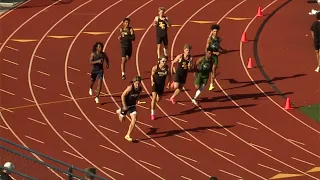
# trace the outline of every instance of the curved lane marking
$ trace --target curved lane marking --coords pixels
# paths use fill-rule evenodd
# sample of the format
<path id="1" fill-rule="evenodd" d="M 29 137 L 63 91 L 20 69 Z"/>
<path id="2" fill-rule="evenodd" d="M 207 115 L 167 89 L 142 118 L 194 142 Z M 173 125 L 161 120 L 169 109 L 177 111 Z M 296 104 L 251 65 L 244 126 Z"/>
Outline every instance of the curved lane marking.
<path id="1" fill-rule="evenodd" d="M 32 87 L 31 74 L 32 71 L 31 71 L 35 54 L 39 47 L 42 42 L 51 31 L 60 23 L 74 12 L 92 1 L 93 0 L 89 0 L 80 5 L 68 13 L 64 16 L 58 21 L 53 25 L 51 27 L 42 37 L 39 41 L 34 49 L 34 50 L 31 57 L 28 70 L 28 78 L 29 88 L 34 101 L 36 104 L 39 111 L 47 123 L 60 139 L 63 141 L 74 151 L 85 160 L 93 166 L 94 166 L 100 171 L 107 176 L 112 179 L 115 180 L 112 176 L 108 174 L 99 167 L 92 162 L 83 155 L 65 139 L 55 128 L 48 119 L 42 110 L 36 98 Z M 123 0 L 119 0 L 108 7 L 107 9 L 109 9 L 121 2 Z"/>
<path id="2" fill-rule="evenodd" d="M 215 150 L 210 147 L 198 139 L 173 120 L 160 106 L 160 105 L 157 104 L 157 106 L 166 116 L 168 118 L 182 130 L 191 137 L 199 143 L 205 147 L 219 156 L 233 164 L 246 171 L 260 178 L 260 179 L 264 179 L 267 180 L 267 179 L 259 175 L 229 159 Z M 141 75 L 139 67 L 139 52 L 142 41 L 152 26 L 152 23 L 143 35 L 137 47 L 136 60 L 136 65 L 138 74 Z M 188 21 L 202 10 L 216 0 L 212 0 L 205 5 L 199 9 L 186 21 L 185 21 L 184 25 L 181 26 L 180 31 L 185 26 Z M 245 0 L 239 3 L 228 12 L 227 13 L 225 16 L 242 4 L 242 3 L 246 1 L 247 0 Z M 150 99 L 152 99 L 151 98 L 150 94 L 143 81 L 142 80 L 142 84 L 145 90 L 149 95 Z M 218 124 L 221 126 L 223 125 Z"/>
<path id="3" fill-rule="evenodd" d="M 94 17 L 80 30 L 71 43 L 68 49 L 65 61 L 65 80 L 68 91 L 71 98 L 81 113 L 87 120 L 96 131 L 111 144 L 115 147 L 122 153 L 134 162 L 152 174 L 160 179 L 164 179 L 159 175 L 154 172 L 143 165 L 138 161 L 132 157 L 118 146 L 96 127 L 95 125 L 85 113 L 80 106 L 77 101 L 74 97 L 69 85 L 68 80 L 68 62 L 71 50 L 75 42 L 84 30 L 96 19 L 108 10 L 108 8 L 102 11 Z M 133 11 L 132 14 L 133 14 L 154 0 L 150 0 L 138 8 Z M 119 0 L 121 1 L 123 0 Z"/>
<path id="4" fill-rule="evenodd" d="M 6 40 L 3 43 L 0 48 L 0 56 L 3 49 L 8 42 L 14 34 L 18 31 L 29 22 L 37 16 L 51 7 L 58 3 L 60 1 L 57 1 L 47 6 L 43 9 L 32 16 L 28 19 L 12 32 L 12 34 L 8 36 Z M 21 144 L 27 148 L 29 148 L 19 137 L 14 131 L 8 123 L 3 115 L 1 111 L 0 112 L 0 116 L 3 121 L 7 127 L 10 131 Z M 58 177 L 61 179 L 65 179 L 62 177 L 54 171 L 52 169 L 48 168 L 48 169 Z M 32 153 L 32 155 L 36 157 L 38 160 L 43 161 L 40 157 L 35 154 Z M 4 16 L 0 17 L 0 18 L 1 19 Z"/>

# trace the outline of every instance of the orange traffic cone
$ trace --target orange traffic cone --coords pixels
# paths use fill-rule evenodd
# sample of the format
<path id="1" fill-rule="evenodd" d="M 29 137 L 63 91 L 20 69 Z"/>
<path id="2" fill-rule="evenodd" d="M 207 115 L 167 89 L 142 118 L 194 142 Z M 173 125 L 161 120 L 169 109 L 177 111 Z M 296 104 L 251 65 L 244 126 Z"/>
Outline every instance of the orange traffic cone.
<path id="1" fill-rule="evenodd" d="M 263 15 L 262 16 L 262 11 L 261 7 L 258 7 L 258 11 L 256 16 L 258 17 L 262 17 Z"/>
<path id="2" fill-rule="evenodd" d="M 246 32 L 243 32 L 241 39 L 241 42 L 248 42 L 246 35 Z"/>
<path id="3" fill-rule="evenodd" d="M 289 97 L 288 99 L 287 97 L 286 102 L 284 109 L 287 110 L 293 109 L 291 106 L 290 101 Z"/>
<path id="4" fill-rule="evenodd" d="M 252 59 L 253 58 L 249 58 L 247 68 L 249 69 L 253 68 Z"/>

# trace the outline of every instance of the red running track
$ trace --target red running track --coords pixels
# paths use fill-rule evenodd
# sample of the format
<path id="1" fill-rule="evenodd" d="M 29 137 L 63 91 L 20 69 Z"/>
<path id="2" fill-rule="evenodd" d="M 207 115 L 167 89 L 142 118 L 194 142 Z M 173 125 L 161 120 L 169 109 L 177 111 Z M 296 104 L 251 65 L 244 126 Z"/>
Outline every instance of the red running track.
<path id="1" fill-rule="evenodd" d="M 208 98 L 202 104 L 203 110 L 195 110 L 191 104 L 188 94 L 181 93 L 178 98 L 185 105 L 172 105 L 164 100 L 160 102 L 156 114 L 161 118 L 155 121 L 149 121 L 149 99 L 147 93 L 144 99 L 148 103 L 138 109 L 139 117 L 133 136 L 140 139 L 140 143 L 132 144 L 123 139 L 128 127 L 128 123 L 120 124 L 114 113 L 120 100 L 119 94 L 124 88 L 126 83 L 120 83 L 120 52 L 117 31 L 117 27 L 123 18 L 130 15 L 134 28 L 144 28 L 136 31 L 136 39 L 133 58 L 127 65 L 136 68 L 127 68 L 127 76 L 131 77 L 139 73 L 146 78 L 143 82 L 146 92 L 150 90 L 148 77 L 152 66 L 156 63 L 154 28 L 148 29 L 158 6 L 169 7 L 168 16 L 176 26 L 170 29 L 170 45 L 176 39 L 173 49 L 174 56 L 181 51 L 184 43 L 189 43 L 193 45 L 192 55 L 202 54 L 209 30 L 210 24 L 199 24 L 188 22 L 194 20 L 203 20 L 218 21 L 221 25 L 221 35 L 224 40 L 223 45 L 229 49 L 239 50 L 239 41 L 242 32 L 247 26 L 249 36 L 255 33 L 263 19 L 256 19 L 248 27 L 248 21 L 231 21 L 224 17 L 254 17 L 258 6 L 268 7 L 265 12 L 271 12 L 283 3 L 269 0 L 258 2 L 252 0 L 236 1 L 199 1 L 195 4 L 192 0 L 177 1 L 125 1 L 83 1 L 79 1 L 51 6 L 30 7 L 33 0 L 26 4 L 30 8 L 21 8 L 5 16 L 0 22 L 9 26 L 3 31 L 1 51 L 1 73 L 11 76 L 1 76 L 3 94 L 0 106 L 7 109 L 1 112 L 3 130 L 15 134 L 15 138 L 9 133 L 2 133 L 4 137 L 22 143 L 36 150 L 82 168 L 91 165 L 98 167 L 100 175 L 110 179 L 125 179 L 129 177 L 149 179 L 205 179 L 211 175 L 217 176 L 221 179 L 268 179 L 279 173 L 300 174 L 295 179 L 319 179 L 319 173 L 305 173 L 309 170 L 319 165 L 319 133 L 320 126 L 293 111 L 294 117 L 289 115 L 265 97 L 265 93 L 277 102 L 281 103 L 280 97 L 265 85 L 263 89 L 264 94 L 253 85 L 244 86 L 240 88 L 229 80 L 236 77 L 237 82 L 251 82 L 250 76 L 262 79 L 261 72 L 254 70 L 248 75 L 243 68 L 241 60 L 253 53 L 249 43 L 241 50 L 226 54 L 220 57 L 220 73 L 217 80 L 222 91 L 215 91 L 213 95 L 206 91 L 200 96 Z M 88 95 L 89 72 L 88 59 L 92 44 L 97 41 L 107 42 L 106 50 L 111 60 L 111 67 L 105 71 L 105 93 L 111 93 L 112 97 L 104 96 L 102 104 L 97 106 Z M 187 87 L 189 95 L 193 96 L 192 75 L 189 75 Z M 11 39 L 36 39 L 37 41 L 25 43 L 15 42 Z M 47 36 L 74 36 L 69 38 L 56 39 Z M 85 32 L 109 32 L 93 36 Z M 21 22 L 11 20 L 16 17 L 23 15 Z M 287 125 L 301 133 L 288 131 Z M 277 116 L 277 122 L 265 114 Z M 307 126 L 296 119 L 304 120 Z M 29 128 L 22 128 L 25 123 Z M 40 24 L 41 28 L 33 29 Z M 220 11 L 214 11 L 217 6 Z M 304 138 L 300 133 L 309 137 Z M 164 98 L 169 98 L 170 93 Z"/>

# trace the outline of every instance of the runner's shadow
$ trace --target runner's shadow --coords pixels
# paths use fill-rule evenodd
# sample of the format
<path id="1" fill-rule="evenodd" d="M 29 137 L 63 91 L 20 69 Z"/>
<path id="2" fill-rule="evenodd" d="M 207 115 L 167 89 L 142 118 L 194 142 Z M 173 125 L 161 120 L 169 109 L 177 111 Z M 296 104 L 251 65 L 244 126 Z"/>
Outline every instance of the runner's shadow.
<path id="1" fill-rule="evenodd" d="M 23 5 L 16 8 L 18 9 L 33 8 L 39 7 L 43 7 L 48 6 L 57 1 L 59 0 L 54 0 L 51 2 L 50 3 L 41 1 L 40 0 L 35 3 L 31 2 L 27 4 L 29 5 Z M 68 4 L 73 2 L 73 0 L 61 0 L 56 4 L 53 6 Z"/>
<path id="2" fill-rule="evenodd" d="M 241 94 L 229 94 L 229 97 L 233 100 L 237 101 L 238 100 L 248 99 L 257 100 L 262 97 L 265 97 L 265 95 L 270 96 L 276 96 L 280 95 L 276 92 L 270 91 L 271 92 L 259 93 Z M 200 101 L 201 102 L 205 102 L 209 103 L 216 102 L 229 102 L 230 100 L 227 96 L 223 95 L 224 96 L 219 96 L 213 97 L 209 99 L 210 98 L 205 98 Z M 287 93 L 282 93 L 285 95 L 293 94 L 293 92 L 285 92 Z"/>
<path id="3" fill-rule="evenodd" d="M 206 108 L 202 108 L 202 110 L 200 109 L 196 106 L 195 106 L 190 109 L 185 110 L 180 112 L 180 114 L 173 115 L 171 116 L 186 115 L 199 112 L 203 110 L 203 111 L 208 112 L 217 111 L 215 110 L 231 109 L 240 108 L 237 106 L 222 106 Z M 249 104 L 245 105 L 242 105 L 239 107 L 243 108 L 256 106 L 258 104 Z M 200 105 L 201 107 L 201 104 Z"/>
<path id="4" fill-rule="evenodd" d="M 278 81 L 284 80 L 287 79 L 295 78 L 304 76 L 307 74 L 295 74 L 295 75 L 283 77 L 275 77 L 273 78 L 269 81 L 264 79 L 262 80 L 256 80 L 252 82 L 253 81 L 238 81 L 233 78 L 222 79 L 220 80 L 225 80 L 229 81 L 230 84 L 243 84 L 243 85 L 235 87 L 227 88 L 223 90 L 228 90 L 233 89 L 246 87 L 251 86 L 257 84 L 265 83 L 269 83 L 273 84 L 273 82 Z"/>
<path id="5" fill-rule="evenodd" d="M 149 128 L 150 130 L 145 134 L 150 135 L 156 135 L 150 138 L 140 139 L 136 141 L 143 141 L 153 139 L 169 137 L 180 134 L 186 132 L 192 132 L 205 133 L 206 130 L 211 129 L 218 129 L 231 128 L 235 126 L 233 125 L 226 125 L 224 126 L 215 126 L 199 127 L 186 129 L 182 130 L 180 129 L 176 130 L 172 130 L 168 131 L 158 132 L 159 128 Z"/>

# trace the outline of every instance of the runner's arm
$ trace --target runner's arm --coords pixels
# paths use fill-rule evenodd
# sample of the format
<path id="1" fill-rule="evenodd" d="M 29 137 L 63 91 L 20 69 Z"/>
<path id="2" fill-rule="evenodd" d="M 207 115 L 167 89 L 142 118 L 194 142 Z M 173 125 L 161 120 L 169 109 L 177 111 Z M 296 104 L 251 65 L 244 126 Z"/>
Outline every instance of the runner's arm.
<path id="1" fill-rule="evenodd" d="M 133 28 L 130 29 L 131 35 L 130 37 L 131 41 L 135 41 L 135 33 L 133 29 Z"/>
<path id="2" fill-rule="evenodd" d="M 175 63 L 177 63 L 181 58 L 181 54 L 179 55 L 172 61 L 171 60 L 171 65 L 170 69 L 171 75 L 174 71 L 175 73 L 174 67 Z"/>
<path id="3" fill-rule="evenodd" d="M 153 86 L 155 84 L 154 79 L 154 75 L 156 71 L 157 66 L 154 66 L 151 71 L 151 75 L 150 79 L 151 81 L 151 86 Z"/>
<path id="4" fill-rule="evenodd" d="M 127 96 L 130 91 L 131 91 L 132 87 L 133 86 L 128 86 L 124 91 L 121 96 L 122 106 L 123 104 L 123 109 L 127 109 L 127 106 L 125 100 L 126 94 Z"/>
<path id="5" fill-rule="evenodd" d="M 168 18 L 169 17 L 167 17 L 166 16 L 164 20 L 168 27 L 171 27 L 172 24 L 171 23 Z"/>
<path id="6" fill-rule="evenodd" d="M 158 21 L 158 17 L 157 15 L 154 19 L 153 24 L 153 26 L 156 26 Z"/>

